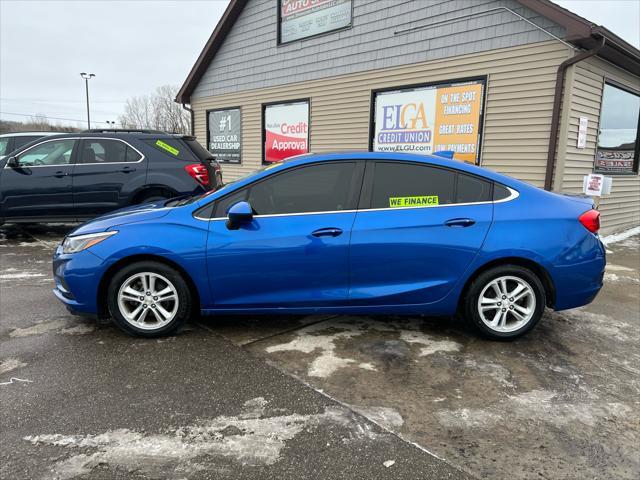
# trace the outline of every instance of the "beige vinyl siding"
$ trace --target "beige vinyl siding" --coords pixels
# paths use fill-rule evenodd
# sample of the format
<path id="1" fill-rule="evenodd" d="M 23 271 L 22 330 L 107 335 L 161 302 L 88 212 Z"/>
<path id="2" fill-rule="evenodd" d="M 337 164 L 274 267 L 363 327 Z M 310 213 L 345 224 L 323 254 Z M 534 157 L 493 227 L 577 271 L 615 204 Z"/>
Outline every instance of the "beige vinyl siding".
<path id="1" fill-rule="evenodd" d="M 602 94 L 605 80 L 609 79 L 640 92 L 640 79 L 616 67 L 597 58 L 592 58 L 572 66 L 567 78 L 567 94 L 570 98 L 571 106 L 568 117 L 563 119 L 567 124 L 563 126 L 566 142 L 558 148 L 558 167 L 554 189 L 562 191 L 576 193 L 582 192 L 583 176 L 593 172 L 597 141 Z M 602 215 L 602 233 L 609 233 L 640 225 L 640 178 L 637 174 L 632 176 L 620 175 L 613 175 L 612 195 L 603 197 L 600 208 Z M 581 116 L 589 119 L 586 149 L 577 149 L 578 124 Z"/>
<path id="2" fill-rule="evenodd" d="M 194 99 L 195 133 L 202 145 L 206 143 L 206 110 L 225 107 L 242 106 L 242 165 L 223 164 L 223 176 L 227 181 L 260 167 L 262 151 L 261 103 L 304 98 L 310 98 L 310 148 L 313 152 L 368 150 L 371 90 L 483 76 L 488 76 L 481 159 L 481 165 L 541 186 L 544 182 L 547 147 L 557 66 L 571 54 L 570 49 L 555 40 L 397 67 L 375 70 L 305 82 Z"/>

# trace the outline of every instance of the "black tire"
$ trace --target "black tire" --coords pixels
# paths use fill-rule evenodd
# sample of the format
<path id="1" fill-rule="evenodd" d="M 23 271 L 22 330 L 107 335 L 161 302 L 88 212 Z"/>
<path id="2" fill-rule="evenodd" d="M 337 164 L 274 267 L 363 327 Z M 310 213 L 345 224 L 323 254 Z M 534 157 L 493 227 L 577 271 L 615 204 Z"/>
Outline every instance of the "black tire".
<path id="1" fill-rule="evenodd" d="M 473 280 L 466 291 L 462 306 L 462 313 L 466 322 L 478 333 L 482 336 L 489 339 L 506 341 L 513 340 L 525 334 L 534 328 L 543 315 L 546 303 L 545 289 L 541 281 L 535 273 L 528 269 L 517 265 L 501 265 L 483 272 Z M 479 299 L 486 287 L 486 295 L 495 295 L 496 306 L 489 307 L 495 310 L 496 315 L 503 311 L 508 323 L 510 318 L 513 324 L 510 328 L 508 324 L 501 328 L 507 329 L 512 328 L 512 331 L 499 331 L 499 325 L 492 329 L 483 319 L 480 312 Z M 522 300 L 511 303 L 510 298 L 503 300 L 497 294 L 489 285 L 494 281 L 503 278 L 507 278 L 507 288 L 513 288 L 517 286 L 517 279 L 530 287 L 533 294 Z M 528 308 L 532 313 L 531 317 L 525 322 L 516 318 L 512 312 L 517 307 Z M 532 296 L 535 300 L 535 307 L 530 304 L 526 305 L 520 302 L 530 302 Z M 484 317 L 488 320 L 493 311 L 489 309 Z"/>
<path id="2" fill-rule="evenodd" d="M 164 200 L 168 200 L 175 195 L 163 189 L 154 189 L 141 193 L 140 196 L 134 202 L 137 206 L 143 203 L 160 202 Z"/>
<path id="3" fill-rule="evenodd" d="M 149 193 L 151 194 L 142 195 L 136 202 L 136 204 L 142 204 L 156 202 L 165 200 L 169 199 L 169 197 L 161 194 L 155 193 Z"/>
<path id="4" fill-rule="evenodd" d="M 189 288 L 183 276 L 176 270 L 160 262 L 144 261 L 125 266 L 114 275 L 109 284 L 107 295 L 107 300 L 109 311 L 117 326 L 131 335 L 151 338 L 168 335 L 179 329 L 190 317 L 193 310 L 193 299 Z M 174 315 L 167 323 L 154 328 L 152 324 L 156 320 L 152 309 L 148 309 L 147 315 L 151 321 L 145 317 L 145 323 L 151 324 L 146 328 L 141 328 L 127 319 L 119 304 L 118 298 L 121 287 L 133 277 L 144 273 L 149 273 L 160 277 L 160 288 L 165 288 L 170 284 L 174 288 L 177 298 L 177 304 Z M 149 302 L 147 307 L 155 306 L 153 299 L 158 297 L 149 296 L 145 298 L 144 302 Z M 133 302 L 126 302 L 124 307 L 133 310 L 137 304 Z M 173 310 L 173 304 L 170 300 L 168 306 L 166 302 L 162 305 Z M 165 279 L 169 283 L 165 285 Z"/>

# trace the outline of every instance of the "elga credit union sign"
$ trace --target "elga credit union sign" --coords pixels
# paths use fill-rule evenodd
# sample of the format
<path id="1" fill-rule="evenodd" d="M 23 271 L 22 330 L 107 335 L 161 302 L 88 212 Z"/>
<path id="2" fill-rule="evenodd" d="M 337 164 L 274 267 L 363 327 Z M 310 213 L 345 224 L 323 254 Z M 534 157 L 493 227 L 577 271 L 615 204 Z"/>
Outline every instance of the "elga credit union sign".
<path id="1" fill-rule="evenodd" d="M 477 163 L 483 90 L 484 86 L 482 80 L 461 84 L 440 85 L 377 93 L 375 100 L 375 126 L 373 144 L 373 151 L 391 151 L 424 154 L 431 154 L 437 151 L 449 150 L 455 152 L 455 158 L 471 163 Z"/>
<path id="2" fill-rule="evenodd" d="M 309 105 L 307 101 L 266 106 L 264 112 L 265 143 L 264 150 L 264 163 L 278 162 L 295 155 L 308 153 L 309 139 Z"/>
<path id="3" fill-rule="evenodd" d="M 210 111 L 208 117 L 209 141 L 209 150 L 218 161 L 229 163 L 241 163 L 241 115 L 239 107 L 232 109 L 227 109 Z"/>
<path id="4" fill-rule="evenodd" d="M 352 10 L 352 0 L 280 0 L 280 42 L 284 43 L 320 34 L 349 26 L 351 22 Z"/>

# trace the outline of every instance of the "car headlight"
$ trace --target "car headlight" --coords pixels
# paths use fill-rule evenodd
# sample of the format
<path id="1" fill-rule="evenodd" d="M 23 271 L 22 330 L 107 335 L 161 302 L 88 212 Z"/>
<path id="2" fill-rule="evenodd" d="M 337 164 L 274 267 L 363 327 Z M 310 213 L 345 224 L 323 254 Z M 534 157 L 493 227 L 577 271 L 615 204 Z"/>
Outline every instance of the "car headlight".
<path id="1" fill-rule="evenodd" d="M 97 233 L 66 237 L 62 244 L 63 253 L 66 254 L 76 253 L 86 249 L 103 241 L 115 234 L 119 232 L 115 231 L 108 231 L 106 232 L 101 232 Z"/>

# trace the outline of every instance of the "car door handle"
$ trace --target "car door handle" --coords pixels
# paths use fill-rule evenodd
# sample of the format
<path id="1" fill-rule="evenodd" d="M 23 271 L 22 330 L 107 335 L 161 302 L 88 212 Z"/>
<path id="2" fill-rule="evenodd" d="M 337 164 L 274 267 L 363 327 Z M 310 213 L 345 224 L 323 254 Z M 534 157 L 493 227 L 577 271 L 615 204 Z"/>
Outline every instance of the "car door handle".
<path id="1" fill-rule="evenodd" d="M 130 167 L 124 167 L 121 171 L 124 173 L 128 173 L 133 172 L 137 169 Z"/>
<path id="2" fill-rule="evenodd" d="M 456 219 L 451 219 L 445 222 L 445 225 L 451 227 L 467 227 L 471 226 L 475 224 L 475 220 L 468 218 L 454 218 Z"/>
<path id="3" fill-rule="evenodd" d="M 69 173 L 61 171 L 58 171 L 54 173 L 54 176 L 57 178 L 62 178 L 69 175 Z"/>
<path id="4" fill-rule="evenodd" d="M 324 228 L 316 230 L 312 233 L 313 236 L 318 237 L 336 237 L 342 234 L 343 233 L 342 229 L 331 227 L 333 228 Z"/>

